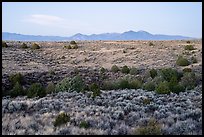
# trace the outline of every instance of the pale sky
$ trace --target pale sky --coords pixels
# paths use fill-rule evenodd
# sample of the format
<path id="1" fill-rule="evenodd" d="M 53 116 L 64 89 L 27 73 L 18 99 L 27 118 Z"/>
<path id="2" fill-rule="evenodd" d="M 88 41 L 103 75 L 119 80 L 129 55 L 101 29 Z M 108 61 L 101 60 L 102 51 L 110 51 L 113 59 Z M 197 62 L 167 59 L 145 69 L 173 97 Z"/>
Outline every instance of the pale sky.
<path id="1" fill-rule="evenodd" d="M 136 31 L 143 30 L 154 34 L 180 35 L 198 38 L 202 38 L 202 2 L 2 2 L 2 31 L 16 33 L 34 35 L 65 36 L 70 36 L 77 33 L 88 34 L 110 33 L 115 32 L 120 33 L 131 30 Z"/>

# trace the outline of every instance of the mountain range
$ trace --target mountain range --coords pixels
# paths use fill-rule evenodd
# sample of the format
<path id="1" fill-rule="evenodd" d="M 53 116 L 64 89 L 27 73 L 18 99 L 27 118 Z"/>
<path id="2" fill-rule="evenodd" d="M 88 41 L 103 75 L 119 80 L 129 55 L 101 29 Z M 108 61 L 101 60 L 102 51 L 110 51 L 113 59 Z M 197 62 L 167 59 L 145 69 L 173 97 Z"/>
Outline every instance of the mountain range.
<path id="1" fill-rule="evenodd" d="M 109 33 L 95 34 L 87 35 L 79 33 L 69 37 L 54 36 L 50 36 L 32 35 L 27 35 L 12 33 L 6 32 L 2 32 L 2 40 L 9 40 L 28 41 L 60 41 L 79 40 L 182 40 L 193 39 L 197 39 L 191 37 L 176 35 L 168 35 L 156 34 L 152 34 L 148 32 L 144 31 L 138 31 L 136 32 L 131 30 L 123 33 Z"/>

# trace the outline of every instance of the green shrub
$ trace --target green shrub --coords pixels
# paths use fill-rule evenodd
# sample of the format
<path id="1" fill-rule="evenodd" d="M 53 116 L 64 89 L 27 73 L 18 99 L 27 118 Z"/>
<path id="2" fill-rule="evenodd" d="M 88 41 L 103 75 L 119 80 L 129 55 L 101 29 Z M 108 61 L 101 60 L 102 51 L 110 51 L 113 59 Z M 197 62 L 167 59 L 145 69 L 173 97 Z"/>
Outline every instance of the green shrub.
<path id="1" fill-rule="evenodd" d="M 76 41 L 71 41 L 70 44 L 74 44 L 73 45 L 78 43 L 74 42 Z"/>
<path id="2" fill-rule="evenodd" d="M 122 67 L 121 72 L 127 74 L 129 73 L 130 69 L 129 70 L 128 65 L 127 67 L 126 65 Z"/>
<path id="3" fill-rule="evenodd" d="M 46 94 L 54 93 L 55 91 L 55 84 L 53 82 L 49 82 L 48 85 L 47 85 L 45 90 Z"/>
<path id="4" fill-rule="evenodd" d="M 167 81 L 163 81 L 165 82 L 161 82 L 156 88 L 156 92 L 159 94 L 169 94 L 170 93 L 169 84 Z"/>
<path id="5" fill-rule="evenodd" d="M 149 98 L 145 98 L 143 101 L 143 104 L 146 105 L 151 103 L 151 100 Z"/>
<path id="6" fill-rule="evenodd" d="M 129 88 L 134 89 L 138 89 L 142 87 L 142 82 L 137 79 L 133 80 L 130 80 L 129 83 Z"/>
<path id="7" fill-rule="evenodd" d="M 54 127 L 61 126 L 61 125 L 65 124 L 70 121 L 70 117 L 67 113 L 66 115 L 64 112 L 58 115 L 53 123 Z"/>
<path id="8" fill-rule="evenodd" d="M 33 43 L 31 47 L 31 49 L 40 49 L 40 46 L 38 44 L 34 43 Z"/>
<path id="9" fill-rule="evenodd" d="M 102 90 L 113 90 L 118 89 L 118 83 L 117 82 L 109 81 L 103 81 L 102 88 Z"/>
<path id="10" fill-rule="evenodd" d="M 28 48 L 27 44 L 23 43 L 20 47 L 20 48 L 24 49 Z"/>
<path id="11" fill-rule="evenodd" d="M 186 41 L 186 43 L 190 44 L 190 41 Z"/>
<path id="12" fill-rule="evenodd" d="M 95 97 L 100 95 L 101 93 L 99 86 L 95 83 L 93 83 L 89 86 L 89 90 L 93 92 L 92 95 L 93 98 L 95 98 Z"/>
<path id="13" fill-rule="evenodd" d="M 77 49 L 78 47 L 78 45 L 76 44 L 72 45 L 71 46 L 72 49 Z"/>
<path id="14" fill-rule="evenodd" d="M 187 45 L 183 48 L 186 50 L 194 50 L 195 49 L 193 45 Z"/>
<path id="15" fill-rule="evenodd" d="M 169 82 L 171 79 L 171 78 L 175 76 L 178 80 L 179 78 L 180 77 L 178 72 L 177 71 L 177 70 L 170 68 L 164 68 L 160 70 L 161 74 L 161 75 L 164 79 L 165 80 Z"/>
<path id="16" fill-rule="evenodd" d="M 140 127 L 135 130 L 134 134 L 139 135 L 162 135 L 161 129 L 161 125 L 158 124 L 155 119 L 150 119 L 147 124 L 148 125 Z"/>
<path id="17" fill-rule="evenodd" d="M 7 48 L 8 46 L 6 42 L 4 41 L 2 41 L 2 47 L 3 47 Z"/>
<path id="18" fill-rule="evenodd" d="M 100 69 L 100 73 L 102 73 L 102 74 L 106 72 L 104 71 L 106 71 L 104 67 L 101 67 Z"/>
<path id="19" fill-rule="evenodd" d="M 191 57 L 191 62 L 193 63 L 197 63 L 198 62 L 196 58 L 195 57 Z"/>
<path id="20" fill-rule="evenodd" d="M 187 59 L 181 56 L 180 55 L 176 61 L 176 64 L 180 66 L 188 66 L 190 63 Z"/>
<path id="21" fill-rule="evenodd" d="M 117 72 L 121 70 L 115 65 L 114 64 L 111 68 L 112 73 L 113 72 Z"/>
<path id="22" fill-rule="evenodd" d="M 155 45 L 151 42 L 150 41 L 149 46 L 153 46 Z"/>
<path id="23" fill-rule="evenodd" d="M 46 94 L 45 90 L 41 84 L 39 83 L 34 83 L 29 87 L 28 92 L 27 94 L 28 98 L 37 97 L 37 96 L 42 97 L 46 96 Z"/>
<path id="24" fill-rule="evenodd" d="M 173 77 L 172 77 L 169 83 L 167 84 L 169 84 L 169 88 L 171 92 L 177 93 L 185 91 L 185 90 L 184 86 L 180 85 L 178 82 L 178 80 L 176 76 L 175 76 Z"/>
<path id="25" fill-rule="evenodd" d="M 65 45 L 64 48 L 68 49 L 72 49 L 71 45 Z"/>
<path id="26" fill-rule="evenodd" d="M 137 68 L 133 67 L 131 68 L 129 73 L 132 75 L 137 75 L 139 72 Z"/>
<path id="27" fill-rule="evenodd" d="M 11 95 L 10 93 L 11 97 L 16 97 L 21 95 L 25 95 L 25 93 L 22 86 L 18 83 L 20 82 L 16 82 L 12 90 L 11 91 Z"/>
<path id="28" fill-rule="evenodd" d="M 190 68 L 184 68 L 183 71 L 184 73 L 188 72 L 192 72 L 192 69 Z"/>
<path id="29" fill-rule="evenodd" d="M 184 73 L 183 77 L 181 79 L 180 84 L 186 88 L 187 89 L 193 89 L 196 85 L 196 80 L 197 82 L 196 76 L 194 72 L 186 72 L 188 73 Z"/>
<path id="30" fill-rule="evenodd" d="M 157 70 L 153 69 L 152 68 L 149 72 L 151 77 L 153 78 L 157 76 Z"/>
<path id="31" fill-rule="evenodd" d="M 143 84 L 143 89 L 150 91 L 154 91 L 155 90 L 155 86 L 154 82 L 150 81 Z"/>
<path id="32" fill-rule="evenodd" d="M 129 84 L 128 80 L 124 78 L 123 79 L 119 79 L 118 84 L 119 87 L 117 88 L 122 89 L 128 89 L 130 87 Z"/>
<path id="33" fill-rule="evenodd" d="M 65 91 L 70 92 L 75 91 L 79 92 L 83 92 L 85 87 L 82 79 L 78 74 L 77 76 L 75 76 L 72 78 L 65 78 L 56 85 L 55 90 L 57 92 L 67 92 Z"/>
<path id="34" fill-rule="evenodd" d="M 11 74 L 9 77 L 9 79 L 12 84 L 13 85 L 14 85 L 18 82 L 20 84 L 24 83 L 23 82 L 23 77 L 21 73 L 17 73 L 15 74 Z"/>
<path id="35" fill-rule="evenodd" d="M 79 127 L 82 128 L 89 128 L 90 126 L 90 124 L 89 123 L 85 121 L 81 121 Z"/>

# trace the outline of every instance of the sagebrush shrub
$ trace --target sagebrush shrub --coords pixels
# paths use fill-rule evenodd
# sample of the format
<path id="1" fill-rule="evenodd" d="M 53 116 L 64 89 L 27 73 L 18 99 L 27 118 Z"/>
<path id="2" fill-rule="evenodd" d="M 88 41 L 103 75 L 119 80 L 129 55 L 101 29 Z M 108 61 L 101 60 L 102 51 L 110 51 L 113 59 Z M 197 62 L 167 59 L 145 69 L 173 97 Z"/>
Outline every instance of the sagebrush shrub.
<path id="1" fill-rule="evenodd" d="M 60 126 L 64 124 L 65 124 L 70 121 L 70 116 L 67 114 L 63 112 L 64 113 L 61 113 L 58 115 L 53 123 L 54 127 Z"/>
<path id="2" fill-rule="evenodd" d="M 106 69 L 103 67 L 100 68 L 100 73 L 103 73 L 101 74 L 105 73 Z"/>
<path id="3" fill-rule="evenodd" d="M 113 72 L 117 72 L 121 70 L 115 65 L 114 64 L 111 68 L 112 73 Z"/>
<path id="4" fill-rule="evenodd" d="M 127 67 L 126 65 L 122 67 L 121 72 L 127 74 L 129 73 L 130 69 L 129 70 L 128 65 Z"/>
<path id="5" fill-rule="evenodd" d="M 176 61 L 176 64 L 179 66 L 188 66 L 190 63 L 187 59 L 181 56 L 180 55 Z"/>
<path id="6" fill-rule="evenodd" d="M 155 119 L 151 118 L 148 122 L 147 125 L 140 127 L 135 130 L 134 134 L 139 135 L 162 135 L 161 129 L 161 125 L 158 123 L 157 122 Z"/>
<path id="7" fill-rule="evenodd" d="M 196 76 L 194 72 L 186 72 L 188 73 L 184 73 L 183 77 L 182 77 L 180 82 L 182 86 L 183 86 L 187 89 L 193 89 L 196 85 L 196 80 L 197 82 Z"/>
<path id="8" fill-rule="evenodd" d="M 46 94 L 45 90 L 41 84 L 39 83 L 33 83 L 29 88 L 27 94 L 28 97 L 30 98 L 40 96 L 38 97 L 42 97 L 46 96 Z"/>

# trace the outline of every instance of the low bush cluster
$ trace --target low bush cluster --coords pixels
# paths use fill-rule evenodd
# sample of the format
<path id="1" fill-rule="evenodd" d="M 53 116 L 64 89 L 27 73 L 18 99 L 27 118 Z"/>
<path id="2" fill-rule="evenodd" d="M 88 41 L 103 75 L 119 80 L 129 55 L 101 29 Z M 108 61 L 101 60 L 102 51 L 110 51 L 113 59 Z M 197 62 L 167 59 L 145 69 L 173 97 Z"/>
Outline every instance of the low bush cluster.
<path id="1" fill-rule="evenodd" d="M 179 66 L 188 66 L 190 63 L 187 59 L 182 56 L 179 56 L 177 60 L 176 59 L 176 64 Z"/>
<path id="2" fill-rule="evenodd" d="M 54 127 L 60 126 L 64 124 L 65 124 L 70 121 L 70 115 L 67 114 L 63 112 L 64 113 L 61 113 L 58 115 L 53 123 Z"/>
<path id="3" fill-rule="evenodd" d="M 194 45 L 187 45 L 183 48 L 186 50 L 194 50 L 194 48 L 195 50 Z"/>

